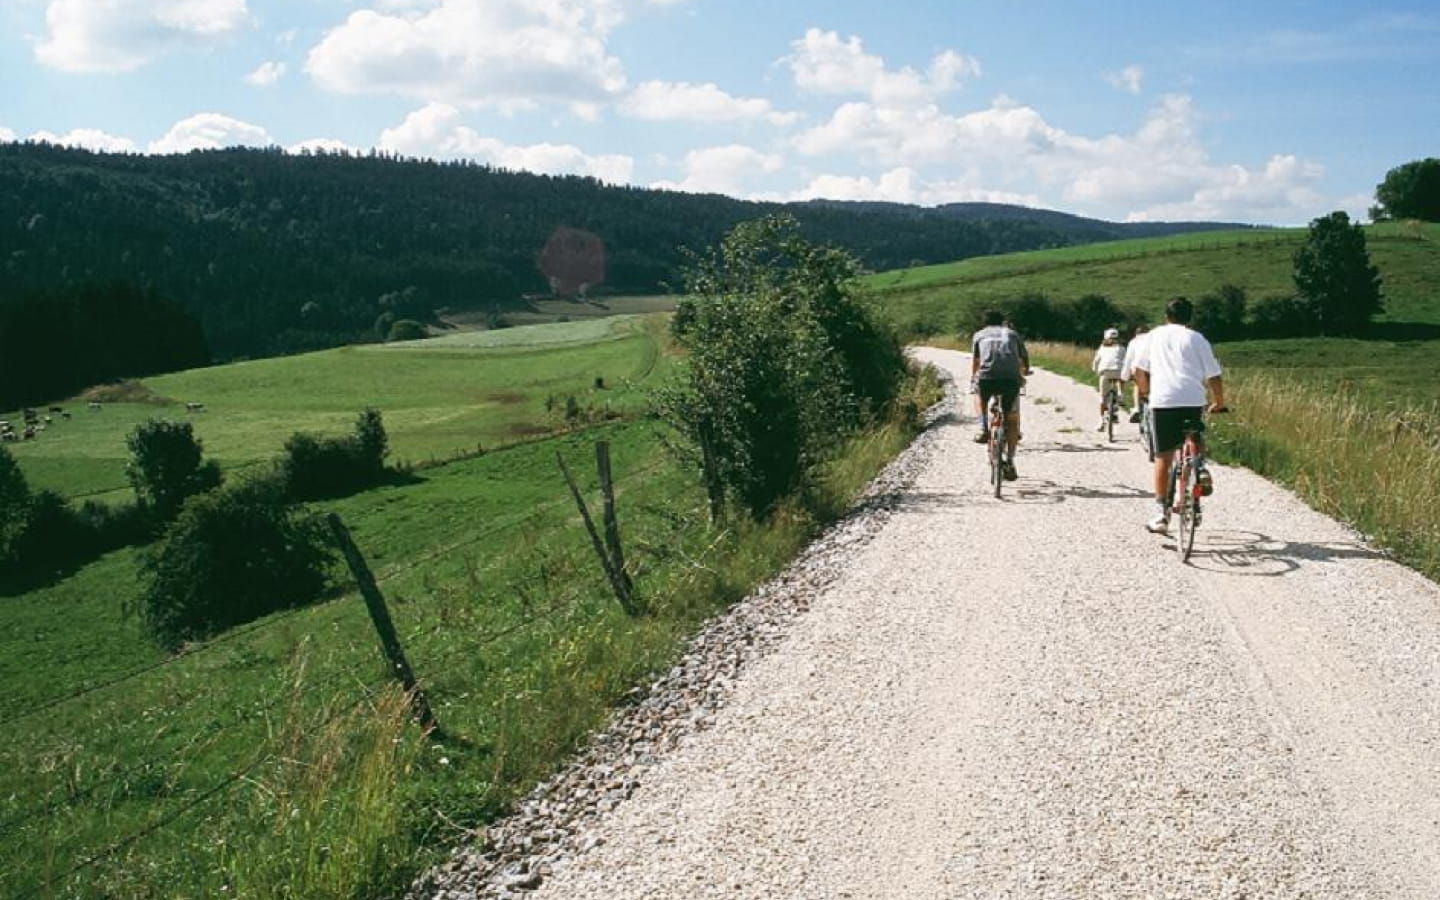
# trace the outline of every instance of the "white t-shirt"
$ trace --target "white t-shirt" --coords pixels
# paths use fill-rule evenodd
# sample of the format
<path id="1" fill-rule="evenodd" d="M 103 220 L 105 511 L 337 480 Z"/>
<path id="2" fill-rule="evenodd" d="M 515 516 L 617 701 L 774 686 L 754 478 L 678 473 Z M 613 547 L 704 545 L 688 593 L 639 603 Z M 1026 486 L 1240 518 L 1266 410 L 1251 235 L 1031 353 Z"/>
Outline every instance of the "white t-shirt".
<path id="1" fill-rule="evenodd" d="M 1149 401 L 1152 408 L 1160 409 L 1204 406 L 1206 402 L 1205 381 L 1221 374 L 1221 368 L 1208 341 L 1199 333 L 1183 325 L 1167 324 L 1147 332 L 1147 339 L 1132 362 L 1132 368 L 1147 371 L 1150 377 Z"/>
<path id="2" fill-rule="evenodd" d="M 1092 371 L 1101 374 L 1116 374 L 1121 371 L 1125 348 L 1117 343 L 1108 345 L 1103 344 L 1097 349 L 1092 361 Z"/>
<path id="3" fill-rule="evenodd" d="M 1121 379 L 1127 381 L 1131 380 L 1134 362 L 1149 335 L 1148 331 L 1133 337 L 1126 346 L 1124 359 L 1121 371 Z"/>

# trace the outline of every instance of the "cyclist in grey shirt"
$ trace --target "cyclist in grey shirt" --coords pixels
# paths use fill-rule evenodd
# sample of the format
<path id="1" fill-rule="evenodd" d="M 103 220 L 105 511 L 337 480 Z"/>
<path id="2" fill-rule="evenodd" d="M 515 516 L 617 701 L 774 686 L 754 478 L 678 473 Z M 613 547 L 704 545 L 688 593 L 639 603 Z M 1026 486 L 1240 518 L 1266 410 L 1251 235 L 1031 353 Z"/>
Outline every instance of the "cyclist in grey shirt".
<path id="1" fill-rule="evenodd" d="M 1028 354 L 1018 333 L 1006 326 L 1004 313 L 992 310 L 985 313 L 984 320 L 985 326 L 972 337 L 972 381 L 979 396 L 982 415 L 991 396 L 999 395 L 1006 422 L 1007 454 L 1012 461 L 1019 435 L 1018 398 Z M 1003 475 L 1009 481 L 1018 477 L 1012 462 L 1006 464 Z M 988 440 L 988 431 L 984 429 L 982 419 L 982 428 L 975 440 L 979 444 Z"/>

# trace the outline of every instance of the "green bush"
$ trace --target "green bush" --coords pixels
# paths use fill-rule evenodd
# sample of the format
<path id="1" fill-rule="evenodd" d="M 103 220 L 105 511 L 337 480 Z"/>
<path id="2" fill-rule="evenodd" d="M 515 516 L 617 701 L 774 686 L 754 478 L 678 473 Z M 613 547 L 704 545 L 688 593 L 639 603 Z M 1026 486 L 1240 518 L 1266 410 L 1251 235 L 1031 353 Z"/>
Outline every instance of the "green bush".
<path id="1" fill-rule="evenodd" d="M 1250 311 L 1251 326 L 1255 337 L 1277 338 L 1298 337 L 1312 335 L 1318 333 L 1318 323 L 1309 304 L 1301 298 L 1289 295 L 1277 295 L 1262 299 L 1254 304 Z"/>
<path id="2" fill-rule="evenodd" d="M 152 419 L 137 426 L 127 438 L 127 445 L 133 457 L 126 470 L 139 504 L 151 510 L 159 522 L 171 519 L 187 497 L 216 487 L 221 481 L 220 469 L 215 462 L 202 460 L 202 445 L 194 436 L 191 423 Z"/>
<path id="3" fill-rule="evenodd" d="M 841 251 L 808 243 L 793 218 L 778 216 L 738 225 L 706 255 L 693 255 L 687 275 L 688 294 L 671 329 L 689 353 L 681 380 L 660 393 L 658 411 L 686 437 L 697 457 L 710 456 L 707 478 L 712 493 L 732 497 L 754 517 L 766 516 L 780 500 L 801 490 L 816 465 L 831 453 L 841 437 L 890 404 L 905 369 L 899 343 L 855 293 L 856 262 Z"/>
<path id="4" fill-rule="evenodd" d="M 379 411 L 372 408 L 362 412 L 357 419 L 354 432 L 349 436 L 327 437 L 297 432 L 286 441 L 279 464 L 280 475 L 288 497 L 295 500 L 309 500 L 340 496 L 374 485 L 385 474 L 384 459 L 388 451 L 388 440 Z"/>
<path id="5" fill-rule="evenodd" d="M 424 325 L 414 320 L 408 319 L 399 319 L 392 322 L 385 338 L 387 342 L 416 340 L 428 337 L 428 332 Z"/>
<path id="6" fill-rule="evenodd" d="M 161 541 L 142 556 L 143 589 L 136 608 L 144 629 L 159 645 L 173 650 L 190 640 L 200 639 L 275 611 L 305 604 L 318 597 L 327 585 L 327 569 L 333 553 L 320 518 L 286 503 L 282 486 L 273 479 L 256 479 L 189 498 Z"/>
<path id="7" fill-rule="evenodd" d="M 0 444 L 0 563 L 14 564 L 19 540 L 24 533 L 30 497 L 28 486 L 23 474 L 8 449 Z"/>
<path id="8" fill-rule="evenodd" d="M 1195 302 L 1191 327 L 1203 334 L 1211 341 L 1225 341 L 1243 337 L 1246 329 L 1247 311 L 1246 295 L 1243 288 L 1228 284 L 1215 291 L 1201 296 Z"/>

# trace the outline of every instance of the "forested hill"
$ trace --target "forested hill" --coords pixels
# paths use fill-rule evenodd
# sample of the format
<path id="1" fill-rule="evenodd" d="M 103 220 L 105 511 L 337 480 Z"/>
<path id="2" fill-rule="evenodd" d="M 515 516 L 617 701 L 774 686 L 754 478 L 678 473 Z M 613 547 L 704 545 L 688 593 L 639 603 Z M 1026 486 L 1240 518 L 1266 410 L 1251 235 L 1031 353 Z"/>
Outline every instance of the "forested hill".
<path id="1" fill-rule="evenodd" d="M 926 209 L 896 204 L 829 203 L 759 204 L 724 197 L 608 186 L 590 178 L 532 175 L 472 165 L 341 154 L 292 155 L 276 150 L 235 149 L 168 156 L 104 154 L 40 144 L 0 143 L 0 304 L 40 291 L 63 293 L 96 282 L 121 281 L 179 304 L 197 318 L 216 359 L 277 354 L 371 338 L 380 316 L 427 319 L 435 308 L 514 308 L 525 294 L 550 290 L 538 266 L 542 258 L 560 269 L 561 281 L 590 282 L 592 291 L 656 292 L 678 283 L 679 248 L 711 245 L 734 223 L 784 209 L 796 216 L 811 239 L 843 246 L 875 270 L 1134 235 L 1133 227 L 1046 212 L 983 204 Z M 545 250 L 559 229 L 568 240 Z M 1209 225 L 1157 226 L 1179 231 Z"/>

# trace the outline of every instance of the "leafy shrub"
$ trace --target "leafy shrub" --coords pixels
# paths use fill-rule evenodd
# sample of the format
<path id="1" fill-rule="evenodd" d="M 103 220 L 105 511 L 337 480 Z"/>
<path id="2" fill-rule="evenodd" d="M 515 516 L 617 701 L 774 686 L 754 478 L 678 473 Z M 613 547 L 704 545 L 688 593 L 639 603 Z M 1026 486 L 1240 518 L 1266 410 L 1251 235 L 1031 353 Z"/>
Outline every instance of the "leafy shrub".
<path id="1" fill-rule="evenodd" d="M 1201 296 L 1196 300 L 1191 327 L 1203 334 L 1211 341 L 1222 341 L 1235 339 L 1243 336 L 1246 328 L 1247 302 L 1244 288 L 1228 284 L 1215 291 Z"/>
<path id="2" fill-rule="evenodd" d="M 203 638 L 278 610 L 302 605 L 316 598 L 327 586 L 327 569 L 333 554 L 320 518 L 286 503 L 282 486 L 273 479 L 256 479 L 189 498 L 160 543 L 141 557 L 145 583 L 136 608 L 145 631 L 161 646 L 174 650 L 186 641 Z"/>
<path id="3" fill-rule="evenodd" d="M 0 445 L 0 563 L 12 562 L 16 556 L 18 542 L 24 533 L 30 497 L 27 481 L 7 447 Z"/>
<path id="4" fill-rule="evenodd" d="M 424 325 L 414 320 L 408 319 L 399 319 L 393 321 L 385 338 L 387 342 L 416 340 L 425 338 L 429 335 Z"/>
<path id="5" fill-rule="evenodd" d="M 127 468 L 127 475 L 141 505 L 150 509 L 159 521 L 169 521 L 187 497 L 216 487 L 221 481 L 220 467 L 213 461 L 202 461 L 202 445 L 194 436 L 191 423 L 152 419 L 137 426 L 127 438 L 127 445 L 133 457 Z"/>
<path id="6" fill-rule="evenodd" d="M 279 465 L 280 475 L 288 498 L 299 500 L 311 500 L 345 495 L 377 483 L 384 473 L 384 459 L 388 451 L 388 440 L 379 411 L 370 407 L 358 416 L 353 435 L 327 437 L 297 432 L 286 441 Z"/>
<path id="7" fill-rule="evenodd" d="M 94 536 L 80 516 L 69 507 L 64 497 L 53 490 L 43 489 L 32 494 L 27 504 L 23 531 L 14 544 L 15 557 L 24 573 L 33 575 L 61 569 L 93 554 Z"/>
<path id="8" fill-rule="evenodd" d="M 1318 332 L 1318 323 L 1309 304 L 1301 298 L 1288 295 L 1266 297 L 1254 304 L 1250 311 L 1252 329 L 1256 336 L 1274 338 L 1307 336 Z"/>
<path id="9" fill-rule="evenodd" d="M 766 516 L 780 500 L 802 488 L 815 465 L 834 449 L 838 438 L 890 404 L 905 369 L 898 342 L 854 293 L 857 264 L 843 252 L 805 242 L 794 219 L 778 216 L 737 225 L 713 251 L 692 257 L 687 277 L 688 293 L 671 331 L 689 352 L 682 381 L 672 384 L 657 397 L 659 410 L 712 465 L 706 467 L 710 491 L 735 498 L 754 517 Z"/>

